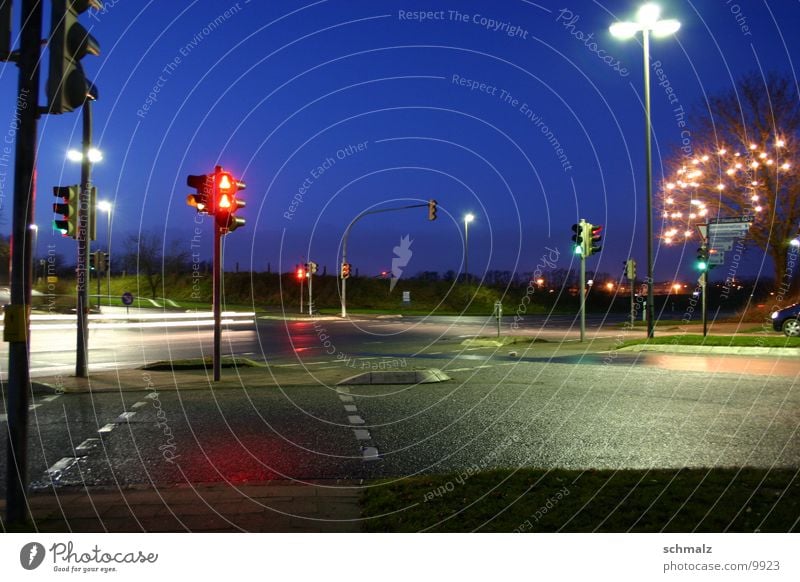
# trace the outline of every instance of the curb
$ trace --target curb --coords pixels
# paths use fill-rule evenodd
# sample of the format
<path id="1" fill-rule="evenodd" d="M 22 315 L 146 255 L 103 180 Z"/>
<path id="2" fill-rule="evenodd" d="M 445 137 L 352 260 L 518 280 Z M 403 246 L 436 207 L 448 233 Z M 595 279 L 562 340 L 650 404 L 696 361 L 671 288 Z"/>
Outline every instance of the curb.
<path id="1" fill-rule="evenodd" d="M 670 345 L 652 345 L 641 344 L 618 349 L 617 351 L 640 352 L 656 352 L 698 354 L 745 355 L 770 356 L 795 357 L 800 356 L 800 348 L 770 348 L 748 347 L 722 346 L 692 346 Z"/>

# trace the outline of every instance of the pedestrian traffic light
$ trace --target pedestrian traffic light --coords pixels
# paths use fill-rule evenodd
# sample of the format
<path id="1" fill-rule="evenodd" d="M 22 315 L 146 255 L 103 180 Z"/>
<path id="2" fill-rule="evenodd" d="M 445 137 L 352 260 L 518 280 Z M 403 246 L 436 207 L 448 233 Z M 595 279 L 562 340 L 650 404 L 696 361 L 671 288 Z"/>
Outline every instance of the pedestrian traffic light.
<path id="1" fill-rule="evenodd" d="M 348 263 L 342 263 L 341 268 L 341 279 L 345 279 L 349 278 L 351 270 L 351 265 Z"/>
<path id="2" fill-rule="evenodd" d="M 209 214 L 213 215 L 213 209 L 209 206 L 213 195 L 213 180 L 211 176 L 205 175 L 188 175 L 186 184 L 197 191 L 193 194 L 189 194 L 186 199 L 187 205 L 196 208 L 197 212 Z"/>
<path id="3" fill-rule="evenodd" d="M 437 216 L 437 202 L 434 198 L 428 201 L 428 219 L 431 221 L 436 220 Z"/>
<path id="4" fill-rule="evenodd" d="M 584 256 L 588 257 L 595 253 L 599 252 L 602 248 L 601 243 L 603 225 L 593 225 L 590 223 L 584 221 L 584 232 L 583 236 L 584 250 Z"/>
<path id="5" fill-rule="evenodd" d="M 579 255 L 583 255 L 584 247 L 584 240 L 583 236 L 584 232 L 584 221 L 582 218 L 579 223 L 572 225 L 572 230 L 574 233 L 572 237 L 573 245 L 573 253 Z"/>
<path id="6" fill-rule="evenodd" d="M 628 259 L 625 263 L 625 270 L 626 278 L 631 281 L 635 280 L 636 276 L 636 261 L 633 259 Z"/>
<path id="7" fill-rule="evenodd" d="M 53 194 L 63 202 L 53 203 L 53 209 L 54 213 L 62 217 L 53 221 L 53 225 L 54 229 L 60 231 L 63 236 L 67 236 L 73 238 L 77 238 L 78 234 L 79 219 L 78 214 L 80 191 L 80 187 L 76 185 L 72 186 L 60 187 L 53 187 Z"/>
<path id="8" fill-rule="evenodd" d="M 709 250 L 704 246 L 699 248 L 698 247 L 695 266 L 700 272 L 704 272 L 708 270 L 709 264 Z"/>
<path id="9" fill-rule="evenodd" d="M 237 198 L 238 191 L 246 189 L 246 184 L 236 179 L 228 172 L 223 171 L 221 167 L 217 166 L 215 170 L 214 180 L 215 190 L 214 197 L 215 201 L 214 208 L 218 226 L 226 232 L 232 232 L 245 224 L 245 219 L 234 215 L 238 210 L 246 206 L 246 202 Z"/>
<path id="10" fill-rule="evenodd" d="M 88 81 L 84 73 L 81 61 L 87 54 L 97 56 L 101 53 L 99 44 L 78 21 L 78 16 L 91 8 L 98 10 L 102 8 L 100 0 L 52 0 L 51 19 L 51 28 L 49 42 L 49 75 L 47 85 L 48 113 L 59 114 L 72 111 L 83 105 L 87 98 L 96 99 L 96 91 L 92 83 Z"/>

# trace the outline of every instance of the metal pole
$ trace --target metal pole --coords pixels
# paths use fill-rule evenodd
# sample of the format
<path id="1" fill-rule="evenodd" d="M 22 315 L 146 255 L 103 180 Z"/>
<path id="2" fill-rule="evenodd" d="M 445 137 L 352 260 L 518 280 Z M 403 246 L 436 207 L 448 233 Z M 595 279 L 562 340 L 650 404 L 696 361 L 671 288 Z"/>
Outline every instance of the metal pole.
<path id="1" fill-rule="evenodd" d="M 343 236 L 342 245 L 342 266 L 347 262 L 347 243 L 350 232 L 355 223 L 366 215 L 417 208 L 423 207 L 428 208 L 428 203 L 417 204 L 400 207 L 365 211 L 356 216 L 347 227 Z M 346 279 L 342 277 L 341 294 L 341 314 L 342 318 L 346 318 Z M 341 279 L 341 270 L 339 276 Z"/>
<path id="2" fill-rule="evenodd" d="M 213 288 L 213 304 L 214 326 L 213 349 L 213 381 L 219 381 L 221 376 L 221 311 L 221 275 L 222 269 L 221 252 L 222 230 L 214 219 L 214 242 L 212 286 Z"/>
<path id="3" fill-rule="evenodd" d="M 18 95 L 15 114 L 18 121 L 15 152 L 14 196 L 12 216 L 11 289 L 11 302 L 6 311 L 4 339 L 9 341 L 9 360 L 7 413 L 8 419 L 6 506 L 7 523 L 24 523 L 28 517 L 26 496 L 27 474 L 28 407 L 30 390 L 29 361 L 29 327 L 28 310 L 31 302 L 32 268 L 29 225 L 34 223 L 37 133 L 40 70 L 39 66 L 42 31 L 42 2 L 38 0 L 23 0 L 21 14 L 21 37 L 19 63 Z"/>
<path id="4" fill-rule="evenodd" d="M 96 277 L 97 299 L 97 303 L 98 309 L 100 308 L 101 298 L 101 279 L 99 268 L 101 263 L 99 254 L 103 251 L 96 250 L 95 253 L 95 263 Z"/>
<path id="5" fill-rule="evenodd" d="M 647 314 L 647 338 L 654 338 L 654 309 L 653 276 L 653 233 L 652 210 L 652 165 L 651 136 L 650 94 L 649 51 L 649 29 L 643 28 L 643 45 L 644 61 L 643 65 L 644 79 L 645 121 L 646 145 L 646 192 L 647 198 L 646 209 L 647 215 L 646 219 L 647 229 L 647 285 L 648 291 L 646 308 Z"/>
<path id="6" fill-rule="evenodd" d="M 465 282 L 469 283 L 468 257 L 468 222 L 465 220 L 464 224 L 465 228 L 465 245 L 464 252 L 465 274 Z"/>
<path id="7" fill-rule="evenodd" d="M 314 315 L 313 314 L 313 304 L 312 285 L 313 275 L 311 272 L 310 267 L 307 272 L 308 280 L 308 292 L 309 296 L 308 301 L 308 311 L 310 316 Z"/>
<path id="8" fill-rule="evenodd" d="M 706 337 L 707 335 L 707 280 L 708 272 L 704 271 L 701 275 L 701 287 L 702 301 L 701 306 L 703 326 L 703 336 Z"/>
<path id="9" fill-rule="evenodd" d="M 580 278 L 580 340 L 582 343 L 585 339 L 585 318 L 586 282 L 585 257 L 582 253 L 581 257 Z"/>
<path id="10" fill-rule="evenodd" d="M 78 262 L 76 271 L 77 287 L 77 338 L 76 361 L 76 377 L 84 378 L 88 376 L 88 353 L 87 355 L 89 297 L 88 293 L 89 277 L 89 267 L 88 262 L 90 250 L 90 243 L 88 230 L 89 224 L 91 176 L 92 165 L 89 159 L 89 152 L 92 140 L 92 101 L 88 97 L 84 102 L 82 110 L 83 126 L 81 175 L 78 214 L 78 230 L 77 234 Z"/>
<path id="11" fill-rule="evenodd" d="M 110 251 L 111 247 L 111 218 L 112 208 L 109 208 L 108 212 L 107 221 L 107 238 L 108 236 L 107 245 L 106 272 L 107 278 L 107 287 L 108 305 L 110 306 L 111 302 L 110 298 L 111 270 L 111 255 Z"/>
<path id="12" fill-rule="evenodd" d="M 305 275 L 305 271 L 303 268 L 303 275 L 300 280 L 300 314 L 304 314 L 304 287 Z"/>
<path id="13" fill-rule="evenodd" d="M 631 305 L 630 309 L 631 327 L 633 330 L 635 323 L 635 278 L 629 280 L 630 285 L 631 289 L 630 293 L 631 297 Z"/>

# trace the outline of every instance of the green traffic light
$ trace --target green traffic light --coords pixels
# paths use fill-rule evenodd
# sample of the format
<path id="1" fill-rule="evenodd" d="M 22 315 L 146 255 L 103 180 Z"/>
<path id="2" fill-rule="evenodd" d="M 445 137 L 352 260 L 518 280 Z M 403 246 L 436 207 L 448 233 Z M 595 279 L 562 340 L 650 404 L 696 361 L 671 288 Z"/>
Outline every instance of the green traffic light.
<path id="1" fill-rule="evenodd" d="M 703 261 L 699 261 L 697 264 L 697 268 L 701 271 L 706 271 L 708 266 L 707 263 Z"/>
<path id="2" fill-rule="evenodd" d="M 579 245 L 575 245 L 574 248 L 574 254 L 578 255 L 582 255 L 583 253 L 582 247 Z"/>

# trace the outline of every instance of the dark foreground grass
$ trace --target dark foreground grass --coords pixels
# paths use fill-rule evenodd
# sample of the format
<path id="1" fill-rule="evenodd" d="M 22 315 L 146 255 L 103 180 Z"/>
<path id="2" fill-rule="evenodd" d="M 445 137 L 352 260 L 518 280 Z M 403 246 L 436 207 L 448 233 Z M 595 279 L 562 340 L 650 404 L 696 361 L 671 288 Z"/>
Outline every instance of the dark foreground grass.
<path id="1" fill-rule="evenodd" d="M 526 469 L 513 472 L 509 470 L 413 477 L 394 482 L 382 482 L 366 489 L 362 500 L 367 532 L 413 532 L 418 531 L 453 532 L 481 531 L 488 532 L 755 532 L 781 532 L 798 531 L 800 514 L 800 477 L 796 469 L 698 469 L 601 471 L 545 470 Z"/>
<path id="2" fill-rule="evenodd" d="M 700 335 L 683 335 L 663 336 L 655 338 L 625 341 L 616 347 L 620 348 L 640 344 L 663 345 L 721 346 L 736 347 L 762 347 L 766 348 L 775 347 L 800 347 L 800 337 L 788 337 L 777 334 L 773 336 L 723 336 L 711 335 L 704 337 Z"/>

